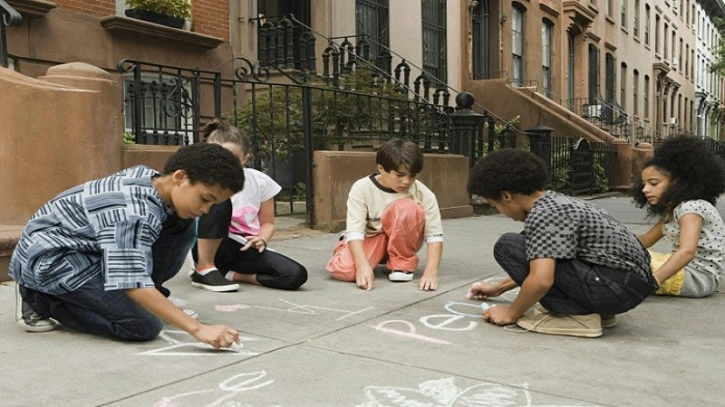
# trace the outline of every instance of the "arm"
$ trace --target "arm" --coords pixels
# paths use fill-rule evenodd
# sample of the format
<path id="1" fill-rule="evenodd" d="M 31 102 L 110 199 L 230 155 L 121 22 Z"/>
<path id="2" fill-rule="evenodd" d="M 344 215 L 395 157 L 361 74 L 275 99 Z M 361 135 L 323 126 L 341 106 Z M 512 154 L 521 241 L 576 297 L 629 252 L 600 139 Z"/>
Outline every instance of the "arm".
<path id="1" fill-rule="evenodd" d="M 198 341 L 209 344 L 215 348 L 225 347 L 229 347 L 236 343 L 240 343 L 239 333 L 235 330 L 223 325 L 206 325 L 199 322 L 190 317 L 154 288 L 149 287 L 141 288 L 129 289 L 125 291 L 128 296 L 147 311 L 181 329 L 193 336 Z"/>
<path id="2" fill-rule="evenodd" d="M 515 300 L 510 306 L 502 305 L 491 307 L 483 313 L 483 319 L 488 321 L 497 325 L 505 325 L 515 323 L 525 312 L 545 295 L 550 290 L 553 285 L 555 272 L 556 260 L 551 258 L 538 258 L 530 261 L 530 270 L 529 274 L 523 282 L 521 289 Z"/>
<path id="3" fill-rule="evenodd" d="M 348 249 L 349 249 L 355 264 L 356 272 L 356 282 L 357 286 L 363 289 L 370 290 L 373 288 L 374 272 L 364 252 L 363 244 L 364 240 L 352 240 L 348 242 Z"/>
<path id="4" fill-rule="evenodd" d="M 490 297 L 496 297 L 518 286 L 509 276 L 496 284 L 491 284 L 484 280 L 472 284 L 466 296 L 467 299 L 474 299 L 483 300 Z"/>
<path id="5" fill-rule="evenodd" d="M 663 234 L 662 227 L 664 223 L 664 219 L 662 218 L 654 225 L 644 234 L 638 236 L 639 240 L 648 248 L 655 244 L 657 242 L 664 236 Z"/>
<path id="6" fill-rule="evenodd" d="M 254 246 L 259 252 L 263 252 L 266 248 L 275 231 L 274 200 L 271 198 L 261 203 L 258 213 L 258 216 L 260 224 L 260 231 L 258 236 L 251 236 L 247 237 L 248 241 L 247 244 L 240 250 L 246 250 Z"/>
<path id="7" fill-rule="evenodd" d="M 433 291 L 437 289 L 439 268 L 443 249 L 443 243 L 439 241 L 427 243 L 426 252 L 427 260 L 425 269 L 419 283 L 419 289 L 426 291 Z"/>
<path id="8" fill-rule="evenodd" d="M 700 237 L 703 219 L 700 215 L 693 213 L 689 213 L 682 216 L 679 221 L 680 228 L 679 243 L 678 249 L 672 253 L 671 257 L 658 269 L 653 271 L 654 276 L 658 283 L 665 281 L 687 265 L 695 256 L 697 249 L 697 245 Z"/>

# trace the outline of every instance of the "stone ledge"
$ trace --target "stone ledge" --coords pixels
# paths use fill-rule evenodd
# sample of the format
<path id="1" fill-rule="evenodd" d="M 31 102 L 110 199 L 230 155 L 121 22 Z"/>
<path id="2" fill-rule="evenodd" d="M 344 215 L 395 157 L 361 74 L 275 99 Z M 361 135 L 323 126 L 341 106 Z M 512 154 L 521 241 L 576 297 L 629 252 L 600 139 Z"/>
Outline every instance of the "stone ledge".
<path id="1" fill-rule="evenodd" d="M 102 27 L 112 32 L 121 32 L 146 35 L 163 39 L 175 41 L 198 46 L 203 48 L 212 49 L 217 47 L 226 41 L 224 39 L 183 30 L 122 16 L 111 15 L 101 18 L 100 21 Z"/>
<path id="2" fill-rule="evenodd" d="M 0 225 L 0 282 L 9 280 L 8 271 L 8 264 L 13 251 L 20 237 L 24 227 L 24 225 Z"/>
<path id="3" fill-rule="evenodd" d="M 57 4 L 52 2 L 40 0 L 7 0 L 7 3 L 17 10 L 25 19 L 30 19 L 43 17 L 51 10 L 57 7 Z"/>

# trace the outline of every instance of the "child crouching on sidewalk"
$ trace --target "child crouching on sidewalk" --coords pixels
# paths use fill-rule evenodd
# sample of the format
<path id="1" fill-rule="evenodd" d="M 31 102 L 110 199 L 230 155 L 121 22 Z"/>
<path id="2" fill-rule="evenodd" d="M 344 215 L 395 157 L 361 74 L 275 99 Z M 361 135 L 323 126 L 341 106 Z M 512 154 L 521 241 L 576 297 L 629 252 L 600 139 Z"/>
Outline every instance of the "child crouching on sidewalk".
<path id="1" fill-rule="evenodd" d="M 420 290 L 437 290 L 438 275 L 443 246 L 443 232 L 438 204 L 434 193 L 416 178 L 423 167 L 423 153 L 415 143 L 398 139 L 384 142 L 378 150 L 376 157 L 377 172 L 355 182 L 348 196 L 346 232 L 334 249 L 333 257 L 328 261 L 326 268 L 333 278 L 344 281 L 355 281 L 358 287 L 368 290 L 373 289 L 374 267 L 386 259 L 386 266 L 391 272 L 388 277 L 390 281 L 400 282 L 411 281 L 419 262 L 417 254 L 424 240 L 427 245 L 427 263 L 418 285 Z"/>
<path id="2" fill-rule="evenodd" d="M 545 190 L 547 175 L 544 162 L 533 154 L 524 150 L 502 149 L 491 153 L 472 168 L 468 186 L 469 192 L 483 197 L 503 215 L 524 223 L 523 233 L 506 233 L 499 238 L 494 247 L 494 258 L 510 277 L 496 284 L 483 281 L 473 284 L 468 293 L 469 298 L 485 298 L 498 296 L 517 286 L 522 287 L 512 304 L 490 307 L 483 314 L 484 319 L 497 325 L 517 324 L 521 328 L 538 333 L 587 337 L 602 336 L 602 328 L 616 325 L 615 314 L 622 313 L 638 305 L 658 287 L 649 268 L 650 257 L 645 247 L 632 232 L 604 210 L 588 202 L 551 191 Z M 542 305 L 534 316 L 523 314 L 538 302 Z"/>

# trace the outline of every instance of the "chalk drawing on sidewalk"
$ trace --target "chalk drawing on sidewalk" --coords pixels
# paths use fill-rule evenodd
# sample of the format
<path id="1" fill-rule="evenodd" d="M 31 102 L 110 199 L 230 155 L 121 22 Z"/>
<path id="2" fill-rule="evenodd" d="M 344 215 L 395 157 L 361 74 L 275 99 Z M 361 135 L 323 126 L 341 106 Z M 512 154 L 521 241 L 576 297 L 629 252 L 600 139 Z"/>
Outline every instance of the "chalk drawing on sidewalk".
<path id="1" fill-rule="evenodd" d="M 333 308 L 309 305 L 296 304 L 286 300 L 280 299 L 278 300 L 291 306 L 287 308 L 266 307 L 260 306 L 253 306 L 254 308 L 258 308 L 272 310 L 294 313 L 312 315 L 320 315 L 320 311 L 325 311 L 344 314 L 334 321 L 338 321 L 363 312 L 372 309 L 372 306 L 356 311 L 352 311 Z"/>
<path id="2" fill-rule="evenodd" d="M 251 308 L 251 306 L 246 304 L 229 304 L 227 305 L 217 305 L 215 306 L 215 310 L 221 312 L 234 312 L 242 309 L 246 309 Z"/>
<path id="3" fill-rule="evenodd" d="M 529 391 L 527 382 L 520 386 L 505 386 L 493 383 L 482 383 L 466 388 L 459 388 L 455 383 L 455 378 L 449 378 L 427 381 L 420 384 L 417 389 L 397 387 L 369 386 L 365 387 L 366 402 L 355 407 L 458 407 L 512 406 L 543 407 L 546 405 L 534 404 L 532 395 Z M 547 407 L 555 407 L 547 403 Z M 574 407 L 561 405 L 560 407 Z"/>
<path id="4" fill-rule="evenodd" d="M 443 340 L 418 334 L 414 325 L 408 321 L 402 320 L 389 320 L 370 327 L 376 330 L 385 333 L 413 339 L 431 343 L 442 344 L 450 344 L 450 342 Z M 387 328 L 386 326 L 391 324 L 401 324 L 407 327 L 408 331 L 402 331 L 397 329 Z"/>
<path id="5" fill-rule="evenodd" d="M 242 344 L 233 346 L 229 348 L 215 349 L 210 345 L 193 340 L 189 334 L 183 331 L 171 330 L 163 330 L 159 335 L 160 338 L 167 341 L 168 345 L 161 348 L 145 351 L 137 354 L 140 355 L 165 356 L 199 356 L 220 355 L 243 356 L 253 356 L 259 354 L 243 347 L 248 342 L 257 340 L 257 338 L 249 337 L 240 337 Z"/>
<path id="6" fill-rule="evenodd" d="M 182 407 L 186 406 L 225 407 L 252 407 L 251 405 L 239 403 L 235 401 L 230 400 L 241 393 L 259 389 L 273 383 L 273 380 L 262 381 L 268 373 L 265 371 L 259 371 L 259 372 L 245 373 L 238 374 L 220 382 L 217 388 L 205 389 L 178 394 L 170 397 L 166 397 L 155 403 L 153 407 Z M 271 407 L 282 407 L 280 406 L 268 406 Z"/>

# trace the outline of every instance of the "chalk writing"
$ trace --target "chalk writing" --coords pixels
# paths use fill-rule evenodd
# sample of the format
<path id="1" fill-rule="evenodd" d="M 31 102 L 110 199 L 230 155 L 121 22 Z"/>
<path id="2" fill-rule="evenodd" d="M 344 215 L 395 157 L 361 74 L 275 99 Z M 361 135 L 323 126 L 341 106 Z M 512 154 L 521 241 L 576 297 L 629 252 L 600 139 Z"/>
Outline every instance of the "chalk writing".
<path id="1" fill-rule="evenodd" d="M 468 331 L 474 329 L 478 324 L 478 322 L 472 321 L 468 321 L 462 326 L 457 327 L 451 326 L 455 323 L 466 319 L 468 316 L 460 315 L 452 315 L 446 314 L 444 315 L 431 315 L 419 318 L 420 322 L 425 326 L 429 328 L 453 331 Z M 443 320 L 437 323 L 432 323 L 431 320 Z"/>
<path id="2" fill-rule="evenodd" d="M 417 334 L 415 326 L 411 323 L 407 321 L 401 320 L 390 320 L 381 323 L 375 326 L 370 326 L 373 328 L 381 332 L 400 336 L 423 341 L 432 343 L 443 344 L 450 344 L 447 341 L 434 338 Z M 401 331 L 396 329 L 386 328 L 386 325 L 393 324 L 402 324 L 408 327 L 408 331 Z"/>
<path id="3" fill-rule="evenodd" d="M 257 340 L 256 338 L 246 337 L 240 337 L 242 344 L 241 346 L 233 346 L 229 348 L 215 349 L 210 345 L 194 341 L 186 341 L 191 338 L 185 331 L 163 330 L 158 337 L 167 341 L 169 345 L 161 348 L 142 352 L 138 355 L 169 356 L 199 356 L 220 355 L 243 356 L 252 356 L 259 353 L 245 349 L 243 345 L 244 343 Z"/>
<path id="4" fill-rule="evenodd" d="M 318 310 L 345 314 L 334 321 L 338 321 L 356 314 L 358 314 L 373 308 L 372 306 L 356 311 L 350 311 L 333 308 L 323 307 L 317 306 L 296 304 L 286 300 L 280 299 L 279 300 L 291 306 L 288 308 L 280 308 L 256 306 L 253 307 L 259 308 L 303 314 L 314 315 L 318 315 Z"/>
<path id="5" fill-rule="evenodd" d="M 417 389 L 410 388 L 369 386 L 365 387 L 366 402 L 355 407 L 429 407 L 433 406 L 448 407 L 518 406 L 537 407 L 543 407 L 543 405 L 533 404 L 532 396 L 528 389 L 527 382 L 520 386 L 507 386 L 491 383 L 482 383 L 466 388 L 459 388 L 455 383 L 455 378 L 451 377 L 443 379 L 427 381 L 420 384 Z"/>
<path id="6" fill-rule="evenodd" d="M 217 305 L 215 306 L 215 310 L 221 312 L 233 312 L 237 311 L 241 309 L 247 309 L 251 307 L 250 305 L 242 304 L 232 304 L 228 305 Z"/>
<path id="7" fill-rule="evenodd" d="M 243 405 L 232 401 L 228 402 L 226 401 L 232 398 L 243 392 L 254 390 L 273 384 L 274 380 L 261 381 L 267 374 L 266 370 L 261 372 L 245 373 L 239 374 L 223 381 L 218 385 L 218 389 L 206 389 L 188 392 L 169 397 L 166 397 L 154 404 L 154 407 L 172 407 L 195 406 L 215 407 L 224 404 L 224 407 L 235 407 L 239 406 L 252 407 L 245 404 Z M 209 399 L 212 397 L 217 397 L 213 402 L 206 404 L 201 399 Z M 272 407 L 282 407 L 280 406 L 269 406 Z M 197 397 L 200 395 L 205 395 L 202 397 Z"/>

